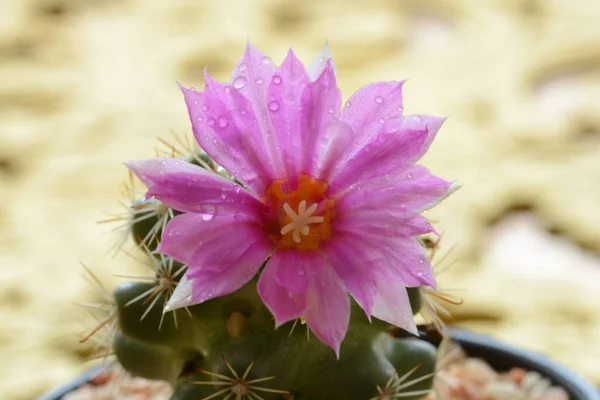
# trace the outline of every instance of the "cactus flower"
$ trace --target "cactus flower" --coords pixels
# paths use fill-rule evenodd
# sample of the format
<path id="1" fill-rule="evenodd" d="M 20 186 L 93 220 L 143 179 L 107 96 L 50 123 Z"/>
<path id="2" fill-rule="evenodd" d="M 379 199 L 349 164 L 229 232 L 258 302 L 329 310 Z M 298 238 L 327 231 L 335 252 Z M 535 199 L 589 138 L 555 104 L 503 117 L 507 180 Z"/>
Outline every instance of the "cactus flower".
<path id="1" fill-rule="evenodd" d="M 433 175 L 425 168 L 415 164 L 426 152 L 444 119 L 439 117 L 403 114 L 402 91 L 403 82 L 380 82 L 361 87 L 343 106 L 341 93 L 336 83 L 336 72 L 327 46 L 307 70 L 291 49 L 279 67 L 249 44 L 229 83 L 217 82 L 206 73 L 204 91 L 182 88 L 195 138 L 207 154 L 231 174 L 240 184 L 181 160 L 162 158 L 131 162 L 126 165 L 148 186 L 147 198 L 152 196 L 181 213 L 168 222 L 157 250 L 187 265 L 188 269 L 165 310 L 196 304 L 234 292 L 259 274 L 257 287 L 260 297 L 275 318 L 276 326 L 301 318 L 321 341 L 332 347 L 337 355 L 350 323 L 350 294 L 370 318 L 375 317 L 412 332 L 416 330 L 406 288 L 425 285 L 436 287 L 431 266 L 416 236 L 435 231 L 421 212 L 433 206 L 452 191 L 452 184 Z"/>

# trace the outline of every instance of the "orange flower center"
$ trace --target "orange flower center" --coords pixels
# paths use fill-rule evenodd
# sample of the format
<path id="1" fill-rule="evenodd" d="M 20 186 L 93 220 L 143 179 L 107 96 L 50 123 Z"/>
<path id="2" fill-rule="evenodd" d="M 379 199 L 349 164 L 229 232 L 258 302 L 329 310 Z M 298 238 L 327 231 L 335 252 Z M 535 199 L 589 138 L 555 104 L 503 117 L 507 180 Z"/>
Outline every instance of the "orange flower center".
<path id="1" fill-rule="evenodd" d="M 270 236 L 278 248 L 290 248 L 298 250 L 313 250 L 319 248 L 321 241 L 329 239 L 331 235 L 331 223 L 335 216 L 334 201 L 325 197 L 328 186 L 325 182 L 303 174 L 299 178 L 296 190 L 289 188 L 289 183 L 285 180 L 274 181 L 267 189 L 264 200 L 274 211 L 275 217 L 269 229 Z"/>

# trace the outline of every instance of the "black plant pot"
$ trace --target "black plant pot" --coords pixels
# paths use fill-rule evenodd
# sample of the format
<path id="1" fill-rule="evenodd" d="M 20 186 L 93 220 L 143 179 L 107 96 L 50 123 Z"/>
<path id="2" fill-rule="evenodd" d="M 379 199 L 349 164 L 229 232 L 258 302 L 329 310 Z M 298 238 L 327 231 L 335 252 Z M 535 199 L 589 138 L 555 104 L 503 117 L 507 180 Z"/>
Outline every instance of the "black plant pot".
<path id="1" fill-rule="evenodd" d="M 496 371 L 507 371 L 513 367 L 517 367 L 532 371 L 537 371 L 543 376 L 551 380 L 554 385 L 559 386 L 567 391 L 571 400 L 600 400 L 600 394 L 594 386 L 572 371 L 552 361 L 543 355 L 513 347 L 484 335 L 460 329 L 453 329 L 452 334 L 453 338 L 457 341 L 469 356 L 485 359 Z M 42 396 L 37 400 L 59 400 L 65 395 L 83 384 L 88 382 L 101 370 L 102 366 L 90 370 L 68 383 Z M 423 333 L 422 338 L 431 342 L 435 345 L 439 344 L 440 339 L 437 335 L 429 333 Z"/>

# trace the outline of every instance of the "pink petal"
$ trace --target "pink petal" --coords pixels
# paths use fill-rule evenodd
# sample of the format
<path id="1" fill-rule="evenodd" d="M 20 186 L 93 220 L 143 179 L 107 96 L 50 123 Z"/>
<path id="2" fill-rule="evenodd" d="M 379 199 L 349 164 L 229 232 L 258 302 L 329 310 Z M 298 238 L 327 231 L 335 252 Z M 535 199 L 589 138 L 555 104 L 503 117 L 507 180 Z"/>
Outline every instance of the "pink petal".
<path id="1" fill-rule="evenodd" d="M 190 214 L 180 214 L 169 222 L 157 251 L 166 254 L 183 263 L 188 264 L 187 279 L 193 281 L 192 304 L 197 304 L 212 298 L 224 295 L 237 290 L 253 278 L 271 251 L 273 245 L 256 224 L 250 220 L 241 218 L 237 215 Z"/>
<path id="2" fill-rule="evenodd" d="M 325 69 L 328 61 L 330 62 L 332 67 L 335 75 L 335 67 L 333 63 L 333 59 L 331 51 L 327 42 L 326 42 L 322 50 L 319 55 L 315 58 L 311 64 L 308 69 L 308 74 L 311 81 L 316 81 Z"/>
<path id="3" fill-rule="evenodd" d="M 257 218 L 266 212 L 266 206 L 254 197 L 240 186 L 207 170 L 184 161 L 168 158 L 158 158 L 126 163 L 127 167 L 148 187 L 147 197 L 153 196 L 162 202 L 179 211 L 188 212 L 196 212 L 212 214 L 226 212 L 241 212 Z"/>
<path id="4" fill-rule="evenodd" d="M 264 142 L 266 151 L 269 156 L 270 161 L 274 170 L 280 172 L 279 179 L 283 170 L 283 162 L 277 135 L 270 118 L 270 114 L 274 109 L 283 106 L 280 104 L 276 106 L 268 101 L 268 91 L 271 83 L 275 83 L 281 79 L 275 73 L 275 67 L 271 59 L 260 52 L 249 43 L 248 44 L 245 53 L 234 71 L 232 75 L 232 87 L 248 99 L 260 128 Z"/>
<path id="5" fill-rule="evenodd" d="M 307 309 L 305 317 L 308 326 L 320 340 L 331 347 L 339 358 L 340 346 L 348 330 L 350 315 L 350 300 L 347 291 L 340 278 L 326 260 L 324 255 L 320 254 L 313 263 L 310 272 L 310 282 L 309 287 L 305 293 L 307 297 Z"/>
<path id="6" fill-rule="evenodd" d="M 352 230 L 348 229 L 341 230 L 334 226 L 336 233 L 336 241 L 331 241 L 325 248 L 327 253 L 339 276 L 343 279 L 357 279 L 354 285 L 345 281 L 349 290 L 368 314 L 370 304 L 369 297 L 364 297 L 372 292 L 360 282 L 361 274 L 365 280 L 371 273 L 364 273 L 364 268 L 369 268 L 375 276 L 371 279 L 379 279 L 377 274 L 381 274 L 401 282 L 406 287 L 430 286 L 435 287 L 436 284 L 430 262 L 424 250 L 415 238 L 406 236 L 372 233 L 367 230 L 361 230 L 359 226 Z M 358 298 L 359 293 L 364 293 L 362 297 Z M 353 291 L 350 287 L 360 288 Z"/>
<path id="7" fill-rule="evenodd" d="M 223 266 L 227 265 L 227 268 L 217 272 L 211 271 L 200 271 L 196 273 L 189 272 L 188 275 L 192 281 L 192 304 L 198 304 L 210 299 L 229 294 L 234 292 L 239 289 L 251 280 L 257 273 L 271 249 L 266 243 L 259 243 L 257 242 L 249 247 L 243 252 L 235 257 L 228 257 L 222 260 Z"/>
<path id="8" fill-rule="evenodd" d="M 429 233 L 437 233 L 427 219 L 421 215 L 406 211 L 401 209 L 397 210 L 380 210 L 367 209 L 347 214 L 342 214 L 335 220 L 335 232 L 362 233 L 392 237 L 403 237 L 410 238 Z"/>
<path id="9" fill-rule="evenodd" d="M 373 218 L 379 218 L 375 214 L 379 213 L 384 219 L 393 216 L 403 219 L 428 209 L 450 194 L 455 188 L 452 183 L 433 175 L 424 167 L 416 165 L 399 171 L 380 178 L 367 181 L 354 185 L 339 198 L 336 204 L 336 208 L 341 215 L 345 214 L 372 210 Z M 389 219 L 390 222 L 398 223 L 392 219 Z"/>
<path id="10" fill-rule="evenodd" d="M 323 72 L 316 81 L 308 83 L 302 96 L 302 102 L 298 115 L 302 136 L 302 145 L 301 149 L 303 172 L 320 179 L 323 154 L 329 146 L 333 146 L 331 139 L 336 132 L 333 128 L 337 123 L 340 115 L 341 93 L 337 86 L 333 64 L 328 61 Z"/>
<path id="11" fill-rule="evenodd" d="M 379 285 L 372 312 L 373 316 L 416 335 L 418 334 L 412 310 L 406 289 L 400 282 L 392 280 L 385 280 Z"/>
<path id="12" fill-rule="evenodd" d="M 275 176 L 273 165 L 263 139 L 261 127 L 254 113 L 252 104 L 241 94 L 234 90 L 213 80 L 206 74 L 206 89 L 204 93 L 181 87 L 188 110 L 195 138 L 207 154 L 256 194 L 262 195 L 267 185 L 271 183 Z"/>
<path id="13" fill-rule="evenodd" d="M 307 269 L 311 267 L 312 258 L 310 253 L 302 253 L 294 251 L 279 251 L 271 258 L 273 259 L 269 262 L 276 266 L 271 266 L 271 268 L 276 268 L 276 278 L 278 283 L 288 291 L 295 294 L 300 294 L 305 292 L 308 286 Z"/>
<path id="14" fill-rule="evenodd" d="M 186 213 L 177 216 L 168 223 L 157 251 L 168 255 L 181 262 L 189 265 L 189 271 L 196 270 L 205 270 L 215 271 L 221 269 L 221 263 L 206 264 L 207 260 L 217 259 L 220 253 L 227 253 L 236 246 L 244 249 L 256 242 L 261 242 L 271 249 L 272 244 L 254 218 L 241 213 L 233 214 L 204 214 Z M 268 256 L 268 250 L 263 260 Z"/>
<path id="15" fill-rule="evenodd" d="M 350 159 L 354 153 L 371 141 L 381 132 L 385 132 L 386 122 L 395 119 L 400 119 L 403 110 L 402 99 L 402 90 L 403 82 L 387 82 L 385 83 L 376 83 L 365 86 L 360 89 L 346 102 L 341 114 L 340 122 L 348 127 L 347 132 L 340 130 L 330 141 L 336 144 L 329 147 L 322 162 L 328 165 L 328 169 L 338 169 Z"/>
<path id="16" fill-rule="evenodd" d="M 308 76 L 302 62 L 296 58 L 294 52 L 290 49 L 286 58 L 275 74 L 268 88 L 268 106 L 273 127 L 277 134 L 285 170 L 285 174 L 291 187 L 295 187 L 299 176 L 303 169 L 301 165 L 303 152 L 300 148 L 303 132 L 299 123 L 298 112 L 303 92 L 308 82 Z"/>
<path id="17" fill-rule="evenodd" d="M 371 180 L 394 172 L 407 166 L 422 154 L 421 150 L 427 137 L 427 131 L 404 131 L 400 133 L 380 133 L 375 140 L 366 144 L 343 164 L 339 165 L 337 170 L 333 171 L 329 178 L 332 191 L 342 190 L 353 184 Z"/>
<path id="18" fill-rule="evenodd" d="M 370 180 L 405 168 L 417 161 L 424 155 L 444 120 L 438 117 L 418 117 L 420 122 L 415 122 L 415 115 L 392 120 L 384 124 L 380 124 L 380 130 L 362 142 L 359 148 L 352 150 L 350 145 L 351 155 L 347 152 L 335 161 L 335 165 L 329 178 L 332 188 L 344 188 L 352 184 Z"/>
<path id="19" fill-rule="evenodd" d="M 399 247 L 396 253 L 390 254 L 389 250 L 380 245 L 372 245 L 375 240 L 381 241 L 386 239 L 370 238 L 360 234 L 337 232 L 335 241 L 331 241 L 325 244 L 324 251 L 337 274 L 343 281 L 345 286 L 369 318 L 373 316 L 408 330 L 414 329 L 414 322 L 410 305 L 405 288 L 405 281 L 419 287 L 422 283 L 421 278 L 415 279 L 413 274 L 417 274 L 421 266 L 420 261 L 411 261 L 411 254 L 403 254 L 403 248 Z M 407 262 L 415 264 L 407 266 Z"/>
<path id="20" fill-rule="evenodd" d="M 361 245 L 347 236 L 342 238 L 337 232 L 335 241 L 331 241 L 326 243 L 323 249 L 331 265 L 344 283 L 346 288 L 365 312 L 370 319 L 375 297 L 378 289 L 377 276 L 382 274 L 373 270 L 378 267 L 375 260 L 369 259 L 367 254 L 363 250 Z"/>
<path id="21" fill-rule="evenodd" d="M 298 294 L 292 293 L 281 284 L 282 279 L 278 276 L 282 268 L 289 269 L 293 267 L 292 263 L 295 259 L 302 258 L 302 253 L 295 254 L 297 257 L 290 253 L 280 252 L 275 252 L 261 273 L 257 287 L 259 295 L 267 307 L 273 315 L 275 319 L 277 327 L 289 321 L 294 320 L 302 316 L 306 313 L 307 302 L 305 294 Z"/>

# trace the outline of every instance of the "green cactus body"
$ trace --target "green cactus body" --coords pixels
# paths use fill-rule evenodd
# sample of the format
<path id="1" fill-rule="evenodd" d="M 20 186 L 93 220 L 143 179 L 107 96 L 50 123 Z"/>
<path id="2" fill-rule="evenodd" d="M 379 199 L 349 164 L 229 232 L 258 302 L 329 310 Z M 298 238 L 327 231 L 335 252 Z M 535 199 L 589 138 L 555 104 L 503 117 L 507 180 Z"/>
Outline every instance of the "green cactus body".
<path id="1" fill-rule="evenodd" d="M 177 325 L 169 315 L 158 329 L 163 311 L 156 306 L 140 321 L 146 309 L 144 302 L 130 302 L 153 286 L 147 283 L 127 283 L 117 288 L 115 295 L 119 308 L 119 332 L 114 339 L 114 351 L 119 361 L 132 374 L 152 379 L 162 379 L 171 382 L 175 388 L 173 399 L 187 400 L 209 398 L 240 398 L 333 400 L 338 399 L 393 399 L 402 393 L 404 399 L 419 399 L 431 387 L 436 355 L 434 346 L 417 338 L 394 338 L 387 332 L 388 324 L 378 320 L 368 321 L 358 306 L 354 304 L 349 331 L 342 345 L 339 360 L 331 349 L 314 337 L 309 338 L 303 324 L 288 323 L 275 330 L 273 318 L 258 296 L 256 290 L 256 279 L 236 292 L 189 308 L 190 316 L 184 309 L 177 310 Z M 399 379 L 414 369 L 403 381 Z"/>

